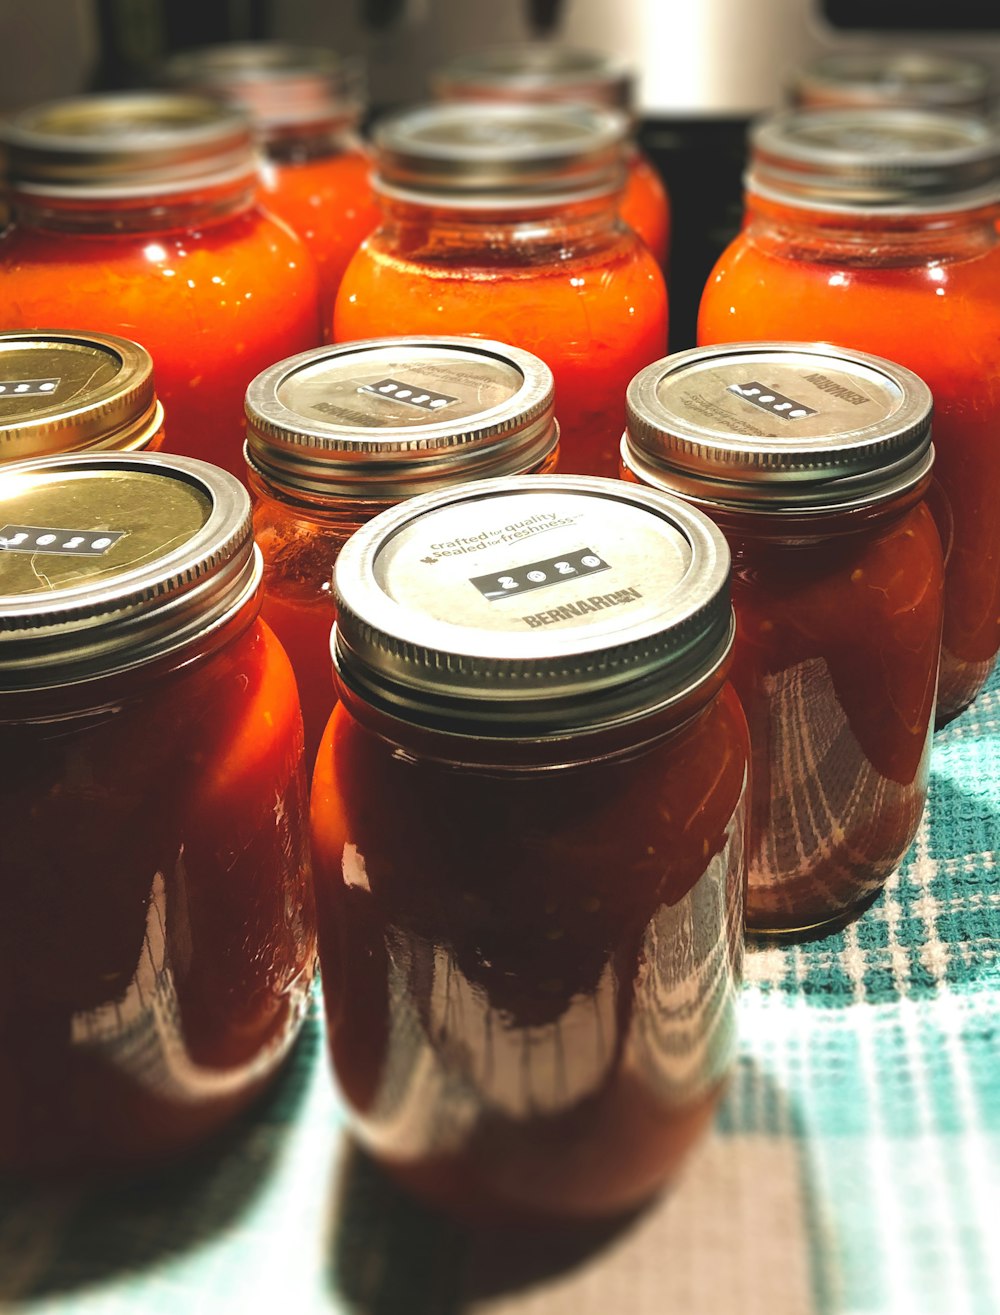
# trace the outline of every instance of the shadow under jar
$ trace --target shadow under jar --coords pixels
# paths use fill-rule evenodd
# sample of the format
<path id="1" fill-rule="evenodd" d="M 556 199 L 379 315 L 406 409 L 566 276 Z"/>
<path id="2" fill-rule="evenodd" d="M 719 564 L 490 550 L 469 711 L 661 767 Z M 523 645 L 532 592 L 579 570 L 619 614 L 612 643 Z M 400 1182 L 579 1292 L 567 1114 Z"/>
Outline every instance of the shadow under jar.
<path id="1" fill-rule="evenodd" d="M 551 476 L 491 480 L 413 499 L 359 529 L 337 560 L 334 657 L 339 693 L 315 766 L 311 805 L 321 957 L 333 1065 L 355 1135 L 396 1180 L 424 1200 L 464 1220 L 519 1223 L 616 1215 L 641 1203 L 672 1178 L 711 1118 L 734 1055 L 736 999 L 742 964 L 747 734 L 744 716 L 727 677 L 732 639 L 728 549 L 711 521 L 672 499 L 616 481 Z"/>
<path id="2" fill-rule="evenodd" d="M 6 149 L 13 223 L 0 237 L 0 329 L 44 328 L 57 324 L 138 339 L 153 358 L 159 395 L 171 420 L 171 450 L 211 462 L 242 478 L 242 404 L 248 382 L 274 359 L 314 346 L 321 340 L 318 283 L 314 260 L 301 240 L 258 206 L 258 164 L 251 128 L 241 114 L 212 100 L 167 92 L 129 92 L 71 98 L 20 111 L 0 126 L 0 143 Z"/>
<path id="3" fill-rule="evenodd" d="M 620 112 L 577 106 L 504 106 L 493 104 L 441 104 L 402 112 L 382 120 L 373 131 L 374 185 L 382 210 L 382 223 L 358 250 L 345 273 L 336 304 L 332 337 L 338 342 L 395 334 L 474 334 L 509 343 L 539 355 L 553 371 L 561 430 L 561 468 L 567 472 L 615 476 L 627 384 L 635 372 L 664 353 L 667 341 L 667 295 L 663 274 L 645 245 L 619 218 L 628 122 Z"/>
<path id="4" fill-rule="evenodd" d="M 303 1021 L 316 959 L 301 722 L 293 674 L 279 643 L 259 618 L 261 562 L 253 544 L 248 493 L 235 478 L 205 463 L 160 455 L 80 455 L 15 463 L 0 468 L 0 746 L 6 771 L 0 809 L 0 1170 L 56 1176 L 128 1172 L 169 1160 L 210 1137 L 262 1092 L 286 1057 Z"/>
<path id="5" fill-rule="evenodd" d="M 437 99 L 455 101 L 495 101 L 507 103 L 538 103 L 571 102 L 614 107 L 634 115 L 634 74 L 624 59 L 607 53 L 548 43 L 527 45 L 493 46 L 458 57 L 432 74 L 432 89 Z M 627 180 L 620 208 L 622 219 L 639 234 L 662 268 L 667 269 L 670 246 L 670 197 L 661 175 L 632 137 L 627 146 Z"/>
<path id="6" fill-rule="evenodd" d="M 141 345 L 113 335 L 50 330 L 46 331 L 0 333 L 0 463 L 64 454 L 103 451 L 135 452 L 160 450 L 164 440 L 164 410 L 155 393 L 152 359 Z"/>
<path id="7" fill-rule="evenodd" d="M 744 227 L 719 260 L 702 293 L 698 324 L 699 344 L 752 340 L 823 340 L 895 360 L 920 376 L 934 393 L 935 478 L 943 494 L 933 506 L 946 552 L 945 617 L 937 716 L 944 723 L 970 704 L 987 679 L 1000 649 L 1000 466 L 995 455 L 1000 416 L 1000 233 L 1000 136 L 984 121 L 952 114 L 888 109 L 790 112 L 767 117 L 752 129 Z"/>
<path id="8" fill-rule="evenodd" d="M 909 848 L 919 825 L 927 795 L 942 617 L 942 557 L 939 536 L 926 500 L 934 455 L 930 440 L 931 394 L 921 379 L 891 362 L 820 343 L 732 344 L 678 353 L 640 373 L 630 387 L 622 456 L 624 477 L 681 496 L 713 518 L 728 538 L 733 558 L 733 594 L 737 631 L 732 678 L 749 721 L 752 755 L 747 928 L 789 934 L 838 926 L 870 902 Z"/>
<path id="9" fill-rule="evenodd" d="M 272 41 L 257 41 L 205 46 L 175 54 L 165 63 L 164 78 L 173 85 L 218 96 L 240 108 L 251 119 L 263 156 L 261 168 L 262 200 L 267 209 L 284 220 L 309 248 L 320 272 L 323 324 L 329 323 L 342 274 L 358 245 L 377 224 L 378 210 L 368 179 L 372 162 L 357 130 L 365 108 L 363 71 L 356 60 L 343 59 L 331 50 Z"/>
<path id="10" fill-rule="evenodd" d="M 302 704 L 307 764 L 311 767 L 335 699 L 330 658 L 330 631 L 335 618 L 332 567 L 344 543 L 357 528 L 395 503 L 420 493 L 481 477 L 551 472 L 557 464 L 559 429 L 553 413 L 553 379 L 548 366 L 530 353 L 485 339 L 400 337 L 320 348 L 279 363 L 253 380 L 246 398 L 248 484 L 253 497 L 255 537 L 264 557 L 263 615 L 280 639 L 295 669 Z"/>

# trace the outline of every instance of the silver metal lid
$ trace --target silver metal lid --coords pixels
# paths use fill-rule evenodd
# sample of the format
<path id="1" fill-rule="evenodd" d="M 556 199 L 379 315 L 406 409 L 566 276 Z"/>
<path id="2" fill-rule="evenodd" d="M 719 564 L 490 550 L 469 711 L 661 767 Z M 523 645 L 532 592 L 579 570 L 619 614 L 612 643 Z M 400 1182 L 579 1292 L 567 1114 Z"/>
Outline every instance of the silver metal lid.
<path id="1" fill-rule="evenodd" d="M 117 672 L 176 651 L 224 623 L 256 590 L 262 570 L 259 552 L 253 544 L 249 497 L 237 478 L 202 461 L 159 454 L 88 454 L 13 463 L 0 469 L 0 688 L 13 689 L 51 687 Z"/>
<path id="2" fill-rule="evenodd" d="M 407 721 L 469 735 L 537 739 L 578 734 L 633 720 L 675 703 L 716 671 L 731 647 L 733 626 L 729 590 L 730 556 L 724 537 L 706 516 L 676 499 L 617 480 L 552 475 L 490 480 L 414 498 L 380 514 L 353 535 L 338 557 L 333 576 L 338 618 L 332 637 L 334 662 L 343 681 L 375 705 Z"/>
<path id="3" fill-rule="evenodd" d="M 246 455 L 249 465 L 282 491 L 316 496 L 399 499 L 465 479 L 526 473 L 541 466 L 559 441 L 553 410 L 554 388 L 552 372 L 542 360 L 527 351 L 483 338 L 415 336 L 373 339 L 311 349 L 268 368 L 252 381 L 246 395 L 247 436 Z"/>
<path id="4" fill-rule="evenodd" d="M 17 112 L 0 125 L 0 143 L 7 149 L 9 182 L 16 191 L 42 195 L 76 197 L 126 197 L 165 193 L 255 176 L 256 155 L 250 123 L 241 112 L 212 98 L 168 91 L 145 91 L 88 95 L 51 102 Z"/>
<path id="5" fill-rule="evenodd" d="M 750 132 L 750 163 L 746 178 L 746 190 L 788 205 L 836 211 L 918 213 L 968 209 L 1000 201 L 1000 133 L 984 119 L 940 112 L 899 109 L 804 110 L 782 111 L 758 121 Z"/>
<path id="6" fill-rule="evenodd" d="M 161 77 L 172 86 L 212 94 L 239 106 L 258 128 L 280 130 L 293 127 L 357 123 L 366 106 L 365 70 L 359 59 L 342 57 L 330 49 L 272 41 L 225 43 L 199 47 L 172 55 L 164 64 Z"/>
<path id="7" fill-rule="evenodd" d="M 968 56 L 929 49 L 904 49 L 896 48 L 844 49 L 827 53 L 792 73 L 789 84 L 790 103 L 809 108 L 909 107 L 982 114 L 990 109 L 995 75 L 990 65 Z"/>
<path id="8" fill-rule="evenodd" d="M 147 445 L 162 423 L 162 408 L 155 397 L 152 358 L 141 345 L 114 335 L 42 330 L 0 332 L 0 463 L 97 448 L 138 451 Z"/>
<path id="9" fill-rule="evenodd" d="M 631 379 L 626 398 L 627 427 L 622 444 L 623 459 L 639 478 L 705 504 L 761 511 L 818 511 L 867 505 L 895 496 L 923 479 L 934 461 L 931 440 L 932 393 L 924 381 L 908 369 L 879 357 L 822 343 L 766 342 L 722 344 L 680 352 L 648 366 Z"/>
<path id="10" fill-rule="evenodd" d="M 634 78 L 631 66 L 621 57 L 603 52 L 547 43 L 494 46 L 460 56 L 431 74 L 432 89 L 436 97 L 451 100 L 570 101 L 604 105 L 627 109 L 632 104 Z"/>
<path id="11" fill-rule="evenodd" d="M 621 111 L 578 105 L 534 105 L 454 102 L 414 108 L 388 116 L 376 124 L 372 136 L 375 159 L 374 186 L 381 192 L 419 201 L 469 207 L 486 205 L 497 207 L 567 201 L 615 192 L 624 186 L 629 123 Z"/>

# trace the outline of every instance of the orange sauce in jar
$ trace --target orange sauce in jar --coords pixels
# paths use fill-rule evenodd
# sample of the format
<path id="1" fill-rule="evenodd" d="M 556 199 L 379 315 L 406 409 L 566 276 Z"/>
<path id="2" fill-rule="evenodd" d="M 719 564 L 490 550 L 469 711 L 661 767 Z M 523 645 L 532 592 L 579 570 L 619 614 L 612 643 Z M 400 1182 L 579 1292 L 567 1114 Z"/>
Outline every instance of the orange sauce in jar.
<path id="1" fill-rule="evenodd" d="M 747 928 L 785 935 L 838 926 L 874 899 L 914 839 L 926 803 L 943 607 L 943 565 L 940 538 L 926 500 L 933 454 L 930 444 L 931 394 L 921 379 L 891 362 L 817 343 L 761 343 L 697 349 L 667 358 L 638 375 L 629 390 L 629 425 L 622 444 L 622 476 L 682 496 L 714 518 L 728 539 L 733 558 L 733 599 L 738 628 L 731 676 L 749 723 L 753 751 Z"/>
<path id="2" fill-rule="evenodd" d="M 170 56 L 163 73 L 170 84 L 218 96 L 242 109 L 253 123 L 265 159 L 260 170 L 265 208 L 285 221 L 310 249 L 320 272 L 323 322 L 328 324 L 343 271 L 358 245 L 378 223 L 378 210 L 369 184 L 370 158 L 357 129 L 365 108 L 363 71 L 357 61 L 344 59 L 329 49 L 264 40 L 203 46 Z"/>
<path id="3" fill-rule="evenodd" d="M 578 103 L 615 107 L 631 113 L 634 100 L 634 79 L 631 68 L 620 58 L 600 52 L 546 43 L 491 47 L 461 56 L 432 74 L 432 90 L 439 99 L 458 101 L 495 101 L 503 103 Z M 627 182 L 620 206 L 621 218 L 638 233 L 663 269 L 667 269 L 670 247 L 671 209 L 668 188 L 650 159 L 633 139 L 627 153 Z"/>
<path id="4" fill-rule="evenodd" d="M 0 740 L 8 772 L 0 808 L 0 1163 L 5 1171 L 59 1176 L 127 1171 L 168 1161 L 211 1137 L 264 1090 L 285 1059 L 302 1023 L 314 969 L 315 943 L 301 721 L 293 673 L 275 635 L 260 620 L 260 558 L 252 543 L 248 495 L 234 478 L 203 463 L 158 456 L 75 456 L 9 464 L 0 471 L 4 540 L 0 548 Z"/>
<path id="5" fill-rule="evenodd" d="M 389 117 L 374 129 L 375 187 L 383 207 L 383 223 L 362 245 L 346 270 L 334 313 L 333 338 L 341 342 L 390 334 L 475 334 L 518 345 L 543 359 L 553 372 L 562 435 L 561 468 L 568 472 L 614 476 L 628 381 L 638 369 L 664 353 L 667 339 L 667 295 L 663 274 L 642 242 L 618 218 L 626 121 L 617 113 L 570 106 L 498 106 L 494 104 L 442 104 Z"/>
<path id="6" fill-rule="evenodd" d="M 1000 182 L 1000 146 L 986 124 L 952 115 L 887 110 L 810 112 L 773 116 L 755 129 L 744 227 L 720 258 L 703 292 L 697 338 L 703 344 L 752 339 L 819 339 L 883 356 L 911 369 L 929 384 L 935 400 L 935 475 L 944 496 L 934 506 L 947 549 L 944 634 L 938 706 L 938 721 L 948 720 L 969 704 L 984 684 L 1000 650 L 1000 474 L 994 451 L 1000 412 L 1000 344 L 995 327 L 1000 294 L 1000 239 L 996 227 Z"/>
<path id="7" fill-rule="evenodd" d="M 319 288 L 314 261 L 302 241 L 258 206 L 257 162 L 251 131 L 243 117 L 209 99 L 150 92 L 85 96 L 25 110 L 8 120 L 0 135 L 7 148 L 14 222 L 0 237 L 0 271 L 5 291 L 0 314 L 1 329 L 36 329 L 64 325 L 138 339 L 153 358 L 159 395 L 170 418 L 172 451 L 207 460 L 242 477 L 242 399 L 251 378 L 274 359 L 314 346 L 320 341 Z"/>
<path id="8" fill-rule="evenodd" d="M 164 410 L 155 393 L 151 356 L 140 345 L 113 335 L 52 330 L 37 332 L 0 332 L 0 462 L 29 459 L 45 455 L 101 450 L 160 451 L 164 441 Z"/>
<path id="9" fill-rule="evenodd" d="M 254 501 L 254 532 L 264 558 L 264 616 L 276 632 L 293 664 L 302 701 L 307 763 L 311 765 L 335 700 L 330 658 L 330 632 L 335 616 L 331 573 L 340 548 L 357 528 L 396 502 L 422 492 L 486 476 L 551 472 L 557 465 L 559 428 L 553 413 L 553 376 L 543 362 L 525 351 L 485 339 L 397 337 L 316 349 L 276 364 L 253 381 L 246 397 L 248 482 Z"/>
<path id="10" fill-rule="evenodd" d="M 743 712 L 726 678 L 732 634 L 726 542 L 700 513 L 620 482 L 551 477 L 493 480 L 411 500 L 368 523 L 343 549 L 334 574 L 338 607 L 334 652 L 339 694 L 315 765 L 311 806 L 321 958 L 333 1066 L 354 1134 L 407 1190 L 462 1219 L 515 1222 L 608 1216 L 633 1207 L 675 1178 L 715 1108 L 733 1057 L 736 995 L 741 972 L 747 738 Z"/>

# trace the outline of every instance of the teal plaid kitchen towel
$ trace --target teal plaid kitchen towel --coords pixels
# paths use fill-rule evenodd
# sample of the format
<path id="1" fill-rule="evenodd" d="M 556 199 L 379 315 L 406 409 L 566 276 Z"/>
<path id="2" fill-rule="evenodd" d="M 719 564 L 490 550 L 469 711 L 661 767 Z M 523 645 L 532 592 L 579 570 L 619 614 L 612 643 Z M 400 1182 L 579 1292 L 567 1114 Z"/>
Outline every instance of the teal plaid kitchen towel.
<path id="1" fill-rule="evenodd" d="M 1000 1305 L 1000 977 L 997 948 L 1000 931 L 1000 677 L 935 740 L 930 808 L 913 849 L 878 900 L 845 931 L 801 946 L 751 946 L 741 1007 L 741 1048 L 736 1073 L 711 1135 L 697 1151 L 677 1188 L 636 1219 L 580 1240 L 473 1236 L 424 1212 L 397 1193 L 347 1140 L 326 1062 L 319 1000 L 285 1076 L 268 1100 L 206 1156 L 170 1175 L 114 1192 L 54 1193 L 0 1184 L 0 1310 L 21 1315 L 243 1315 L 283 1310 L 390 1315 L 912 1315 L 998 1315 Z"/>

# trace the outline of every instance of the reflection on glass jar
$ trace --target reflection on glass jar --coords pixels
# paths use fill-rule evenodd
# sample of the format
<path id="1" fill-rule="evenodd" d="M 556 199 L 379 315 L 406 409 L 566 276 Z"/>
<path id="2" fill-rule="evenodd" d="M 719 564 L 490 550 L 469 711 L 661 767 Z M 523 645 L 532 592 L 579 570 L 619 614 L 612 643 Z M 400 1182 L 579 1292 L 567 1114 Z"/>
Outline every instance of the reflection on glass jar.
<path id="1" fill-rule="evenodd" d="M 305 730 L 307 765 L 311 765 L 335 699 L 329 646 L 333 619 L 332 568 L 342 545 L 354 530 L 394 503 L 428 490 L 487 476 L 552 472 L 558 459 L 559 427 L 553 413 L 553 378 L 548 366 L 530 353 L 485 339 L 396 337 L 315 349 L 270 367 L 253 381 L 246 396 L 248 485 L 254 498 L 254 529 L 264 560 L 264 614 L 291 659 L 299 686 Z"/>
<path id="2" fill-rule="evenodd" d="M 423 1198 L 464 1217 L 512 1220 L 608 1215 L 636 1205 L 673 1177 L 711 1116 L 733 1057 L 736 995 L 741 974 L 747 743 L 743 713 L 726 677 L 732 636 L 726 543 L 705 518 L 668 499 L 612 481 L 501 479 L 421 497 L 375 519 L 348 543 L 336 565 L 338 702 L 321 745 L 313 779 L 312 816 L 321 952 L 334 1069 L 357 1135 L 399 1181 Z"/>
<path id="3" fill-rule="evenodd" d="M 737 633 L 732 678 L 748 717 L 753 756 L 747 925 L 758 931 L 790 933 L 830 925 L 856 912 L 878 892 L 914 838 L 926 802 L 941 631 L 943 566 L 940 540 L 926 500 L 934 454 L 930 443 L 931 395 L 923 380 L 891 362 L 821 344 L 765 343 L 722 346 L 679 353 L 641 372 L 629 387 L 629 425 L 622 443 L 623 476 L 685 498 L 715 519 L 731 544 Z"/>
<path id="4" fill-rule="evenodd" d="M 315 960 L 301 721 L 292 671 L 274 635 L 258 619 L 261 562 L 252 542 L 248 496 L 234 478 L 204 464 L 163 456 L 80 456 L 8 464 L 0 475 L 4 546 L 0 554 L 0 742 L 9 773 L 0 806 L 0 1164 L 5 1170 L 63 1172 L 131 1169 L 167 1159 L 210 1136 L 263 1090 L 289 1051 L 304 1016 Z"/>

